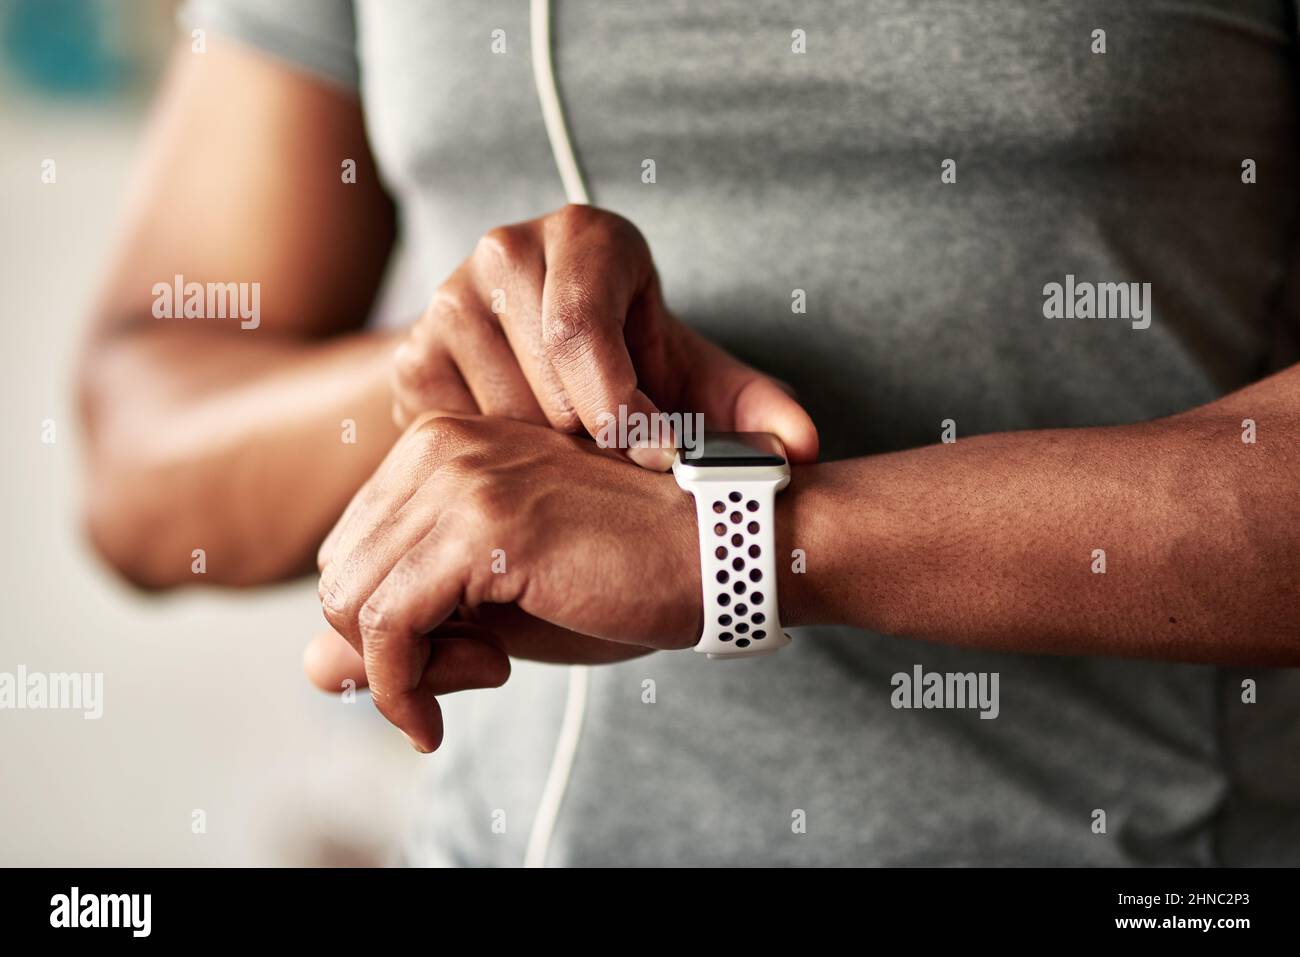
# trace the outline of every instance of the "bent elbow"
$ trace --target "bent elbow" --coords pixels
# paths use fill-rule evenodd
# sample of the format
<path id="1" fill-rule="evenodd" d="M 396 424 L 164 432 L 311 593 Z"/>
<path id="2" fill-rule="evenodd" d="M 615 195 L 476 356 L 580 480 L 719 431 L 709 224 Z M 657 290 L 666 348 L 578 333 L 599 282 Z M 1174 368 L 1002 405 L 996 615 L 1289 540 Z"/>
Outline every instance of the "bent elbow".
<path id="1" fill-rule="evenodd" d="M 88 493 L 82 506 L 82 528 L 85 539 L 96 554 L 118 577 L 136 589 L 147 592 L 156 592 L 179 586 L 193 579 L 190 562 L 181 560 L 182 556 L 163 555 L 157 537 L 148 531 L 151 524 L 127 496 L 113 490 L 109 482 L 95 488 Z"/>

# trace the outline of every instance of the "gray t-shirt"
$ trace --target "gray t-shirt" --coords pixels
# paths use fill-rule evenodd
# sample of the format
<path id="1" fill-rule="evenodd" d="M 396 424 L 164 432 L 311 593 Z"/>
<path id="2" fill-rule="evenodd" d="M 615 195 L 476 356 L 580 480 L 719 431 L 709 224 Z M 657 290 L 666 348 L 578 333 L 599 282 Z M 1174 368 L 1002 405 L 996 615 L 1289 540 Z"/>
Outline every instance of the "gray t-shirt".
<path id="1" fill-rule="evenodd" d="M 820 427 L 825 458 L 865 455 L 935 442 L 951 417 L 960 433 L 1137 422 L 1202 404 L 1252 381 L 1288 356 L 1297 166 L 1294 8 L 1282 0 L 1183 0 L 1177 3 L 858 0 L 792 7 L 769 0 L 639 2 L 554 2 L 555 67 L 577 154 L 597 204 L 627 215 L 649 237 L 670 306 L 685 320 L 745 359 L 795 385 Z M 549 858 L 551 864 L 1300 864 L 1300 683 L 1295 672 L 985 653 L 837 628 L 805 629 L 780 656 L 712 663 L 686 650 L 592 670 L 589 709 Z M 551 211 L 565 201 L 539 112 L 529 56 L 528 4 L 475 0 L 194 0 L 188 18 L 359 92 L 380 171 L 401 209 L 406 258 L 392 312 L 412 317 L 487 229 Z M 558 732 L 568 674 L 564 668 L 521 664 L 505 688 L 446 698 L 447 745 L 432 759 L 406 857 L 412 864 L 519 864 Z M 1151 282 L 1152 325 L 1043 318 L 1043 287 L 1072 273 L 1081 281 Z M 891 675 L 925 671 L 1000 673 L 1000 715 L 891 707 Z M 1242 703 L 1242 677 L 1258 681 L 1258 704 Z M 806 291 L 807 313 L 791 312 L 794 289 Z M 1258 182 L 1242 183 L 1243 161 L 1254 160 Z M 642 182 L 644 160 L 655 160 L 656 182 Z"/>

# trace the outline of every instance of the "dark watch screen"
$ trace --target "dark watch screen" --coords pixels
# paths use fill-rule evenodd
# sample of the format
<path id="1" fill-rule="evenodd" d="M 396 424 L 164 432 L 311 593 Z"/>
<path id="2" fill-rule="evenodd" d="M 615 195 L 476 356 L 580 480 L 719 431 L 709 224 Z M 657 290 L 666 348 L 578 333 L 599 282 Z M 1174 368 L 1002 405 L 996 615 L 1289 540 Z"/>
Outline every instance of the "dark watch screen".
<path id="1" fill-rule="evenodd" d="M 760 432 L 705 432 L 693 448 L 682 450 L 682 460 L 684 464 L 696 467 L 780 466 L 787 462 L 782 442 L 773 434 Z"/>

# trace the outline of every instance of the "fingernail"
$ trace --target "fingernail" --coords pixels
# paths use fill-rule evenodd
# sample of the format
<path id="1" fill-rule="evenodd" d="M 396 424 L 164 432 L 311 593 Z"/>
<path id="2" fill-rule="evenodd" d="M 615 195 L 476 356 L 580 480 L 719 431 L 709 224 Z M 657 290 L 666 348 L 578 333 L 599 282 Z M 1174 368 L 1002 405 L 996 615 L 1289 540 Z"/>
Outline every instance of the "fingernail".
<path id="1" fill-rule="evenodd" d="M 428 749 L 419 744 L 414 738 L 409 735 L 406 735 L 412 747 L 418 752 L 424 754 L 431 753 L 430 749 Z"/>
<path id="2" fill-rule="evenodd" d="M 654 471 L 663 472 L 671 468 L 676 454 L 675 449 L 660 447 L 634 446 L 627 450 L 629 458 L 639 466 Z"/>

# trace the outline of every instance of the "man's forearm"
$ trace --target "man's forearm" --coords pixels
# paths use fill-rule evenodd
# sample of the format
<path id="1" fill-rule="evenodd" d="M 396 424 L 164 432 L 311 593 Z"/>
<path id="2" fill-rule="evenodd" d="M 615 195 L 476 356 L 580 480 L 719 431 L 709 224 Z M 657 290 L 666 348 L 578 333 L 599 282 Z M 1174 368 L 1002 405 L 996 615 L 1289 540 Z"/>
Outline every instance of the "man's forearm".
<path id="1" fill-rule="evenodd" d="M 998 650 L 1134 656 L 1221 663 L 1300 664 L 1300 397 L 1300 370 L 1294 368 L 1216 402 L 1173 418 L 1129 426 L 989 435 L 893 454 L 797 469 L 789 496 L 784 496 L 783 601 L 790 624 L 843 623 L 894 634 Z M 789 554 L 798 547 L 806 553 L 806 573 L 791 572 Z M 1244 418 L 1255 421 L 1255 443 L 1242 442 Z"/>
<path id="2" fill-rule="evenodd" d="M 86 499 L 90 532 L 101 552 L 130 579 L 143 586 L 164 587 L 196 580 L 229 584 L 250 584 L 280 579 L 311 569 L 316 544 L 395 441 L 388 371 L 393 342 L 386 336 L 358 334 L 318 343 L 245 333 L 176 332 L 121 333 L 96 343 L 81 384 L 83 415 L 89 435 Z M 198 580 L 191 569 L 193 549 L 203 549 L 207 577 Z"/>

